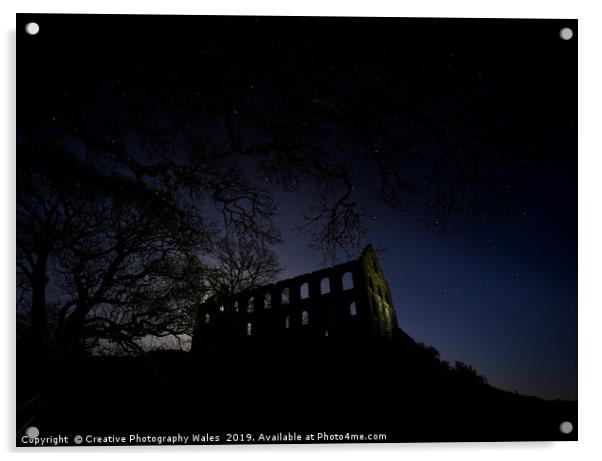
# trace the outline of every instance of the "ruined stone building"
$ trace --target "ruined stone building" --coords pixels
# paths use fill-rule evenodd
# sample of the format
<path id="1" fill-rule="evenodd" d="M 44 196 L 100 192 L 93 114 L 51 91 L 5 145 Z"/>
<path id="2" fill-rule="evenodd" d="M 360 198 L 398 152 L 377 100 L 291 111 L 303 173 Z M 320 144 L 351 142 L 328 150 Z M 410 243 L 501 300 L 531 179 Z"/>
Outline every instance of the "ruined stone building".
<path id="1" fill-rule="evenodd" d="M 317 271 L 238 293 L 226 300 L 215 295 L 199 306 L 197 314 L 197 323 L 193 344 L 193 349 L 204 344 L 218 344 L 225 340 L 238 342 L 256 338 L 271 341 L 277 339 L 310 339 L 327 338 L 331 340 L 339 338 L 391 338 L 397 328 L 397 320 L 389 287 L 373 247 L 369 245 L 358 259 Z"/>

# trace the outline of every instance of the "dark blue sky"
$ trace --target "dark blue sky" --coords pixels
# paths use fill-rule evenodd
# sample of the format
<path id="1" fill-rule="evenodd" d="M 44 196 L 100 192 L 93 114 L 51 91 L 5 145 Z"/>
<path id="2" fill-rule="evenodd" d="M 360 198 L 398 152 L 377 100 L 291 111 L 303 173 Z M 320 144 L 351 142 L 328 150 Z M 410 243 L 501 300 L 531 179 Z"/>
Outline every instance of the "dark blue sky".
<path id="1" fill-rule="evenodd" d="M 567 147 L 566 151 L 550 153 L 552 162 L 538 170 L 533 201 L 494 221 L 460 224 L 456 230 L 442 234 L 427 228 L 418 215 L 394 211 L 372 203 L 379 211 L 370 232 L 369 240 L 377 248 L 391 288 L 400 327 L 415 339 L 436 347 L 447 361 L 462 360 L 472 365 L 494 385 L 503 389 L 548 398 L 577 399 L 577 251 L 576 174 L 571 174 L 576 167 L 576 154 Z M 280 251 L 286 269 L 283 278 L 314 270 L 323 265 L 320 255 L 312 255 L 307 248 L 307 241 L 291 229 L 307 203 L 303 197 L 289 194 L 281 197 L 281 214 L 279 219 L 286 240 Z"/>
<path id="2" fill-rule="evenodd" d="M 104 23 L 82 23 L 82 40 L 75 41 L 60 27 L 46 29 L 44 44 L 24 43 L 52 72 L 42 81 L 31 82 L 28 105 L 47 122 L 71 105 L 94 125 L 101 113 L 121 138 L 129 133 L 128 114 L 120 109 L 129 100 L 145 123 L 163 124 L 162 109 L 151 113 L 141 101 L 165 98 L 172 111 L 190 104 L 197 113 L 182 120 L 198 126 L 214 148 L 249 157 L 240 147 L 254 147 L 270 139 L 264 126 L 275 127 L 276 146 L 265 151 L 263 159 L 279 159 L 289 140 L 293 145 L 313 136 L 322 159 L 342 163 L 356 172 L 353 200 L 378 218 L 369 222 L 366 241 L 378 249 L 390 285 L 401 328 L 417 340 L 436 347 L 444 359 L 466 361 L 500 388 L 550 398 L 577 398 L 577 232 L 576 57 L 577 33 L 571 42 L 560 40 L 559 29 L 577 23 L 557 20 L 493 20 L 272 18 L 142 17 L 133 35 L 131 18 L 114 17 L 111 35 L 107 35 Z M 375 200 L 377 170 L 363 163 L 371 150 L 359 140 L 383 144 L 382 127 L 409 144 L 389 148 L 388 155 L 410 182 L 422 182 L 432 167 L 428 161 L 444 157 L 435 144 L 469 147 L 461 158 L 485 182 L 499 173 L 528 191 L 526 203 L 504 203 L 498 216 L 477 222 L 456 220 L 457 228 L 440 234 L 425 225 L 417 199 L 408 203 L 409 212 L 397 212 Z M 274 197 L 281 208 L 277 220 L 285 241 L 278 249 L 287 277 L 314 270 L 322 266 L 322 255 L 312 255 L 307 237 L 295 232 L 320 182 L 290 193 L 274 187 Z M 252 177 L 256 163 L 254 159 L 238 165 Z M 90 27 L 97 27 L 102 40 L 95 39 Z M 424 131 L 428 120 L 437 133 Z M 240 137 L 232 144 L 232 133 Z"/>

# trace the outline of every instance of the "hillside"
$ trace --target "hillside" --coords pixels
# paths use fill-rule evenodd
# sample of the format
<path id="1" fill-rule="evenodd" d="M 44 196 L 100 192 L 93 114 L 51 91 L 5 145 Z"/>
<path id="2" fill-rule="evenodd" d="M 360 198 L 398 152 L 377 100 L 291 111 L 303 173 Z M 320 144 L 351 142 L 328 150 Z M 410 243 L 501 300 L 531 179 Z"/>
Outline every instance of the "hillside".
<path id="1" fill-rule="evenodd" d="M 390 442 L 529 440 L 577 440 L 577 430 L 566 436 L 557 429 L 562 421 L 571 421 L 576 428 L 577 402 L 551 401 L 505 392 L 491 386 L 471 368 L 462 364 L 452 367 L 439 359 L 435 350 L 416 343 L 400 331 L 393 341 L 342 342 L 325 340 L 317 343 L 285 343 L 279 347 L 246 339 L 243 343 L 195 354 L 172 351 L 153 352 L 144 357 L 86 357 L 55 365 L 52 376 L 47 378 L 38 399 L 18 412 L 18 425 L 34 417 L 35 424 L 44 432 L 89 433 L 93 434 L 190 432 L 203 433 L 384 433 Z M 31 398 L 20 392 L 18 406 Z"/>

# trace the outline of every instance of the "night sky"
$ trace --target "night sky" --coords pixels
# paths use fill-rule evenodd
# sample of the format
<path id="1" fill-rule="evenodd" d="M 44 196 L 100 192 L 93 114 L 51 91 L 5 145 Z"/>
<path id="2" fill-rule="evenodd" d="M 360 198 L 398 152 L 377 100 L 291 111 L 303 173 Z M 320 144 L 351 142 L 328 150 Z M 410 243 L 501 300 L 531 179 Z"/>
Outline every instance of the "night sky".
<path id="1" fill-rule="evenodd" d="M 461 360 L 472 365 L 494 385 L 506 390 L 550 398 L 577 399 L 577 357 L 576 197 L 568 201 L 565 191 L 551 190 L 541 183 L 539 191 L 543 203 L 525 207 L 512 218 L 465 228 L 455 233 L 440 235 L 426 229 L 419 218 L 385 213 L 378 219 L 371 241 L 378 250 L 391 289 L 400 327 L 415 339 L 436 347 L 447 361 Z M 310 259 L 303 241 L 292 237 L 297 235 L 290 231 L 288 243 L 282 248 L 283 263 L 287 266 L 285 276 L 293 276 L 320 267 L 319 256 Z M 283 213 L 282 223 L 284 227 L 294 220 L 294 211 Z M 558 169 L 548 172 L 562 182 L 565 172 Z"/>
<path id="2" fill-rule="evenodd" d="M 444 232 L 429 226 L 421 207 L 411 202 L 405 211 L 396 211 L 376 200 L 373 176 L 357 163 L 357 202 L 372 213 L 366 243 L 372 243 L 378 251 L 391 289 L 400 327 L 416 340 L 436 347 L 447 361 L 461 360 L 474 366 L 490 383 L 503 389 L 548 398 L 577 399 L 577 242 L 576 35 L 570 42 L 560 39 L 559 30 L 568 25 L 576 32 L 576 21 L 333 19 L 230 19 L 146 17 L 128 29 L 123 21 L 107 17 L 76 29 L 63 23 L 60 33 L 38 16 L 45 48 L 34 49 L 33 37 L 19 43 L 19 72 L 26 72 L 22 50 L 43 55 L 48 74 L 44 82 L 38 82 L 39 93 L 19 100 L 19 110 L 39 104 L 39 117 L 51 119 L 69 93 L 102 101 L 105 112 L 120 111 L 119 99 L 130 91 L 115 89 L 124 82 L 141 83 L 150 91 L 161 91 L 173 71 L 211 84 L 218 81 L 235 96 L 240 88 L 249 88 L 239 103 L 271 112 L 281 86 L 296 85 L 306 95 L 342 103 L 369 84 L 405 87 L 417 105 L 436 108 L 450 117 L 475 115 L 471 128 L 480 131 L 482 120 L 492 121 L 494 144 L 520 165 L 509 173 L 512 180 L 529 191 L 526 201 L 510 204 L 494 217 L 474 221 L 459 216 Z M 282 279 L 330 265 L 307 248 L 308 238 L 293 230 L 316 192 L 314 183 L 287 193 L 265 181 L 272 189 L 280 211 L 277 220 L 284 242 L 276 248 L 285 268 Z M 217 58 L 216 67 L 204 69 L 199 57 L 215 50 L 229 50 Z M 325 148 L 331 157 L 345 160 L 350 154 L 333 143 Z M 255 163 L 240 159 L 249 174 L 255 173 Z M 225 136 L 217 128 L 208 130 L 218 142 Z M 122 139 L 131 136 L 127 128 L 121 128 Z"/>

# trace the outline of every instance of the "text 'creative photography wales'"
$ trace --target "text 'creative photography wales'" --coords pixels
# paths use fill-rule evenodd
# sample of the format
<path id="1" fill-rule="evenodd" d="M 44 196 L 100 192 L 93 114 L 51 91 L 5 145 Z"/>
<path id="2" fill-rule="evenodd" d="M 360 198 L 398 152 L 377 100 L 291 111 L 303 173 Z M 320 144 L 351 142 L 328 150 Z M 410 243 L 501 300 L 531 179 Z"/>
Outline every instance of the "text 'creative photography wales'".
<path id="1" fill-rule="evenodd" d="M 87 15 L 19 14 L 17 18 L 17 95 L 16 292 L 17 326 L 16 445 L 23 447 L 117 445 L 436 442 L 577 440 L 577 20 Z"/>

